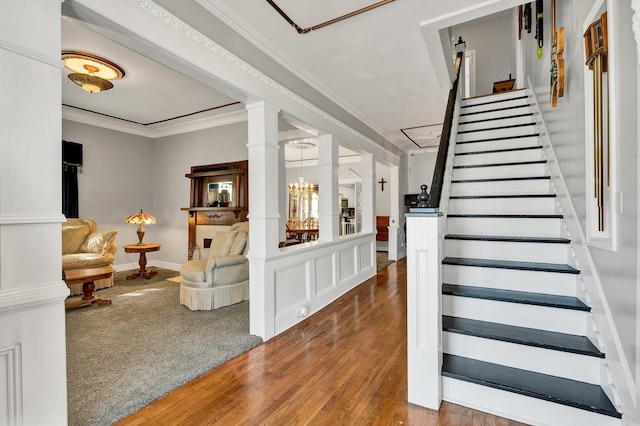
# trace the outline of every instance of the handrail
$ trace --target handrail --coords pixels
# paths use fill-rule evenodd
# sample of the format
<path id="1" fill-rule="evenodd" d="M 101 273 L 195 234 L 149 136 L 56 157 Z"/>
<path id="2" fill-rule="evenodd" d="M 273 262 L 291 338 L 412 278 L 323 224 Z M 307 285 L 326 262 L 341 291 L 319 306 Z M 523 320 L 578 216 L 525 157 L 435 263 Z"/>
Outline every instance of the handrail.
<path id="1" fill-rule="evenodd" d="M 438 208 L 440 204 L 441 195 L 444 179 L 445 169 L 450 142 L 452 126 L 453 125 L 455 105 L 457 97 L 459 79 L 461 66 L 464 55 L 464 51 L 459 51 L 456 56 L 455 67 L 455 79 L 449 93 L 439 148 L 436 160 L 431 186 L 430 197 L 428 203 L 428 208 Z"/>

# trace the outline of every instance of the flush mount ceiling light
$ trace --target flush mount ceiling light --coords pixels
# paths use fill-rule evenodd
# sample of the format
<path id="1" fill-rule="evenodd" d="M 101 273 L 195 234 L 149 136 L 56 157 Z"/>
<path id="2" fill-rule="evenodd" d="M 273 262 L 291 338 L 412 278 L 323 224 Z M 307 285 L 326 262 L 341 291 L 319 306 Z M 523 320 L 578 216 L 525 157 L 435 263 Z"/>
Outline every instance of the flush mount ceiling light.
<path id="1" fill-rule="evenodd" d="M 121 78 L 125 75 L 125 71 L 118 65 L 108 60 L 88 53 L 73 51 L 62 51 L 62 58 L 65 62 L 65 67 L 73 72 L 68 75 L 69 80 L 91 93 L 103 91 L 111 89 L 113 85 L 110 80 L 116 80 Z"/>

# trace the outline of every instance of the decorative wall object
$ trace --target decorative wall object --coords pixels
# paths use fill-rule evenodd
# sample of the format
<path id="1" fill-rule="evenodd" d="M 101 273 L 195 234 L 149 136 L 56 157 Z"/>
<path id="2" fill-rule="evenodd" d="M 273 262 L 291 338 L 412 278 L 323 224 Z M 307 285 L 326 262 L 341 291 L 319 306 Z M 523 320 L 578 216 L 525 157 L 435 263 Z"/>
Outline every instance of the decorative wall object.
<path id="1" fill-rule="evenodd" d="M 610 185 L 610 163 L 608 130 L 609 126 L 609 119 L 608 82 L 603 77 L 607 72 L 608 43 L 607 26 L 607 12 L 604 12 L 599 19 L 591 23 L 584 34 L 586 64 L 593 73 L 594 148 L 594 195 L 597 200 L 598 212 L 598 231 L 604 231 L 605 217 L 604 207 L 605 203 L 604 195 L 605 169 L 607 174 L 607 185 Z"/>
<path id="2" fill-rule="evenodd" d="M 557 99 L 564 96 L 564 78 L 565 74 L 563 54 L 564 50 L 564 27 L 556 28 L 556 0 L 552 0 L 552 25 L 553 43 L 551 57 L 550 103 L 552 107 L 557 107 Z"/>
<path id="3" fill-rule="evenodd" d="M 543 26 L 543 0 L 536 0 L 536 30 L 535 37 L 537 40 L 537 55 L 538 59 L 542 59 L 542 52 L 544 35 Z"/>
<path id="4" fill-rule="evenodd" d="M 532 23 L 531 24 L 532 16 L 532 10 L 531 3 L 527 3 L 524 7 L 523 15 L 524 23 L 524 29 L 528 32 L 526 33 L 531 33 Z"/>

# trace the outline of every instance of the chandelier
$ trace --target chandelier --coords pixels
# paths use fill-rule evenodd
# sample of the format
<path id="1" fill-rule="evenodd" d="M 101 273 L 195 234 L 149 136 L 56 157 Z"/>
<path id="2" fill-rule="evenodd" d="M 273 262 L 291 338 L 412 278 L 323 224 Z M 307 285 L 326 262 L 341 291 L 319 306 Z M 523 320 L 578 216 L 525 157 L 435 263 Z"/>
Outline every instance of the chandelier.
<path id="1" fill-rule="evenodd" d="M 310 139 L 302 139 L 298 140 L 295 140 L 288 143 L 290 147 L 300 150 L 300 166 L 299 173 L 298 182 L 288 184 L 288 188 L 291 195 L 297 196 L 307 194 L 313 192 L 313 185 L 305 182 L 302 173 L 303 154 L 302 151 L 306 149 L 312 148 L 316 146 Z"/>

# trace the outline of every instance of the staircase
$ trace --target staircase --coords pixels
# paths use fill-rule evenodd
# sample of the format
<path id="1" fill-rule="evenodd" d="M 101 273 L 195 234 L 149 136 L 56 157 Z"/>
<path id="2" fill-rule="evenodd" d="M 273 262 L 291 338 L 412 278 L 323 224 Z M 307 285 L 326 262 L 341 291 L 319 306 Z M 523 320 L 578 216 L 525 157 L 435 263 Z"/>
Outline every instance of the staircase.
<path id="1" fill-rule="evenodd" d="M 544 154 L 525 90 L 465 100 L 461 107 L 447 217 L 447 232 L 444 243 L 445 258 L 442 263 L 443 399 L 529 423 L 549 425 L 622 425 L 621 416 L 600 386 L 604 354 L 586 337 L 590 307 L 576 297 L 580 272 L 575 266 L 571 247 L 547 169 Z"/>

